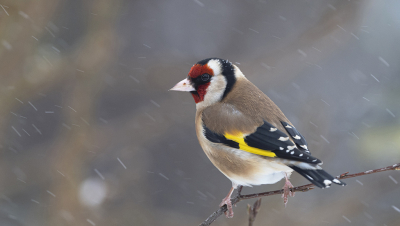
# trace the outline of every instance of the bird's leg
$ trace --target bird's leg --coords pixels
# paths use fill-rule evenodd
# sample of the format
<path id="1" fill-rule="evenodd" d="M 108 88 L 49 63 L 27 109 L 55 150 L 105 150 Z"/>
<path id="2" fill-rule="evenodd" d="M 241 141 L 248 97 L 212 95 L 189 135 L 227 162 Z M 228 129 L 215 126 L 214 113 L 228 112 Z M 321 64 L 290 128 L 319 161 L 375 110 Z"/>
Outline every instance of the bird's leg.
<path id="1" fill-rule="evenodd" d="M 227 218 L 232 218 L 234 214 L 233 212 L 231 200 L 231 196 L 234 190 L 234 187 L 232 187 L 229 192 L 227 196 L 224 198 L 220 204 L 220 208 L 221 207 L 226 204 L 227 208 L 227 212 L 226 210 L 225 215 Z"/>
<path id="2" fill-rule="evenodd" d="M 290 189 L 294 187 L 289 180 L 287 175 L 285 172 L 285 180 L 286 180 L 285 184 L 283 188 L 284 192 L 283 191 L 282 197 L 284 200 L 285 208 L 286 206 L 286 205 L 288 201 L 288 196 L 294 197 L 295 193 L 296 192 L 292 192 Z"/>

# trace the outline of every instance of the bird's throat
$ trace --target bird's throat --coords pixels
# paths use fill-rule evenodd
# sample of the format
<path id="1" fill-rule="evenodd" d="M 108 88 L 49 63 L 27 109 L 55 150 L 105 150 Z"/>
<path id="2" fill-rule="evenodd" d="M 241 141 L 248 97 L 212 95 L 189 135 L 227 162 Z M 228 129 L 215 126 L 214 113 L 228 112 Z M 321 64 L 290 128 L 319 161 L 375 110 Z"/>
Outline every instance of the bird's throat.
<path id="1" fill-rule="evenodd" d="M 192 91 L 191 93 L 193 97 L 196 104 L 204 100 L 204 96 L 206 95 L 207 91 L 207 89 L 210 83 L 206 83 L 206 84 L 199 85 L 196 90 L 197 91 Z"/>

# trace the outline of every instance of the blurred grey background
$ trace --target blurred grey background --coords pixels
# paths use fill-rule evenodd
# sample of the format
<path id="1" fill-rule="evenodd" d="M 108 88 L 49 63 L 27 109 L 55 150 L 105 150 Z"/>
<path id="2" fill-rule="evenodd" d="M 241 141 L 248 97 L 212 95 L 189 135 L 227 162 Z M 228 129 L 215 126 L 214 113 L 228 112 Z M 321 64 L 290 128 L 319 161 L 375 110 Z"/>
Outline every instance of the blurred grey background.
<path id="1" fill-rule="evenodd" d="M 1 0 L 0 14 L 0 225 L 8 226 L 21 225 L 37 226 L 48 225 L 108 225 L 197 225 L 214 212 L 232 184 L 208 160 L 198 144 L 194 128 L 195 104 L 190 94 L 166 91 L 185 77 L 194 63 L 207 57 L 218 57 L 230 60 L 239 66 L 245 75 L 274 101 L 307 139 L 312 154 L 324 161 L 324 168 L 334 176 L 349 171 L 353 173 L 382 167 L 400 162 L 400 67 L 400 1 L 346 0 L 242 0 L 168 0 L 84 0 L 41 0 L 29 1 Z M 392 171 L 346 180 L 348 187 L 333 186 L 329 189 L 318 189 L 290 198 L 286 209 L 280 196 L 264 197 L 255 225 L 333 226 L 337 225 L 400 226 L 400 172 Z M 246 205 L 256 200 L 246 200 L 236 205 L 234 219 L 219 218 L 213 225 L 247 225 Z M 244 194 L 279 189 L 284 185 L 280 183 L 244 189 Z M 292 175 L 292 184 L 297 185 L 309 183 L 298 175 Z"/>

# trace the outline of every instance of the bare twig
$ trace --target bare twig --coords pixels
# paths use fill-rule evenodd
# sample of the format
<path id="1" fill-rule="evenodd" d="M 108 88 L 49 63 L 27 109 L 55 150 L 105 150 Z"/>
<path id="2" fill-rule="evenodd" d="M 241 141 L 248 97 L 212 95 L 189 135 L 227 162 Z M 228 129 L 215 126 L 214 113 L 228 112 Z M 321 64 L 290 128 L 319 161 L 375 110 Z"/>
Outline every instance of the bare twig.
<path id="1" fill-rule="evenodd" d="M 254 204 L 253 206 L 250 206 L 250 204 L 248 204 L 249 223 L 249 226 L 252 226 L 254 221 L 255 221 L 255 219 L 261 206 L 261 198 L 259 198 Z"/>
<path id="2" fill-rule="evenodd" d="M 244 195 L 240 194 L 242 187 L 239 187 L 237 195 L 231 199 L 232 205 L 236 204 L 242 200 L 261 197 L 282 194 L 284 189 L 272 191 L 267 192 Z M 382 168 L 353 174 L 349 174 L 349 172 L 344 173 L 337 177 L 339 179 L 345 179 L 366 175 L 381 172 L 393 170 L 400 170 L 400 163 L 398 163 L 393 165 Z M 203 222 L 198 226 L 208 226 L 227 210 L 227 209 L 226 205 L 225 205 L 221 207 L 207 218 L 204 222 Z M 295 187 L 290 190 L 293 192 L 306 192 L 311 190 L 315 188 L 313 184 L 307 184 L 301 186 Z"/>

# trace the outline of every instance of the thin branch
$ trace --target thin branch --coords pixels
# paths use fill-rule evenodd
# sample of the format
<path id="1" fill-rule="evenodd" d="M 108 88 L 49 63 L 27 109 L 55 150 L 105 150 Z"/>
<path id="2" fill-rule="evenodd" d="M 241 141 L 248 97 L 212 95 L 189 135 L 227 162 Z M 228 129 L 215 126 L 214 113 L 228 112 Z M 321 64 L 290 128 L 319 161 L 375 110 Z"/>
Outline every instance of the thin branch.
<path id="1" fill-rule="evenodd" d="M 237 195 L 231 199 L 232 205 L 234 205 L 242 200 L 261 197 L 276 195 L 283 193 L 283 189 L 279 190 L 253 194 L 243 195 L 240 194 L 242 187 L 239 187 Z M 393 170 L 400 170 L 400 163 L 398 163 L 393 165 L 378 169 L 352 174 L 348 174 L 349 172 L 344 173 L 337 177 L 339 179 L 346 179 L 375 173 Z M 208 226 L 227 210 L 226 204 L 212 214 L 203 222 L 198 226 Z M 306 192 L 314 189 L 315 185 L 311 184 L 308 184 L 296 187 L 291 189 L 292 192 Z"/>

